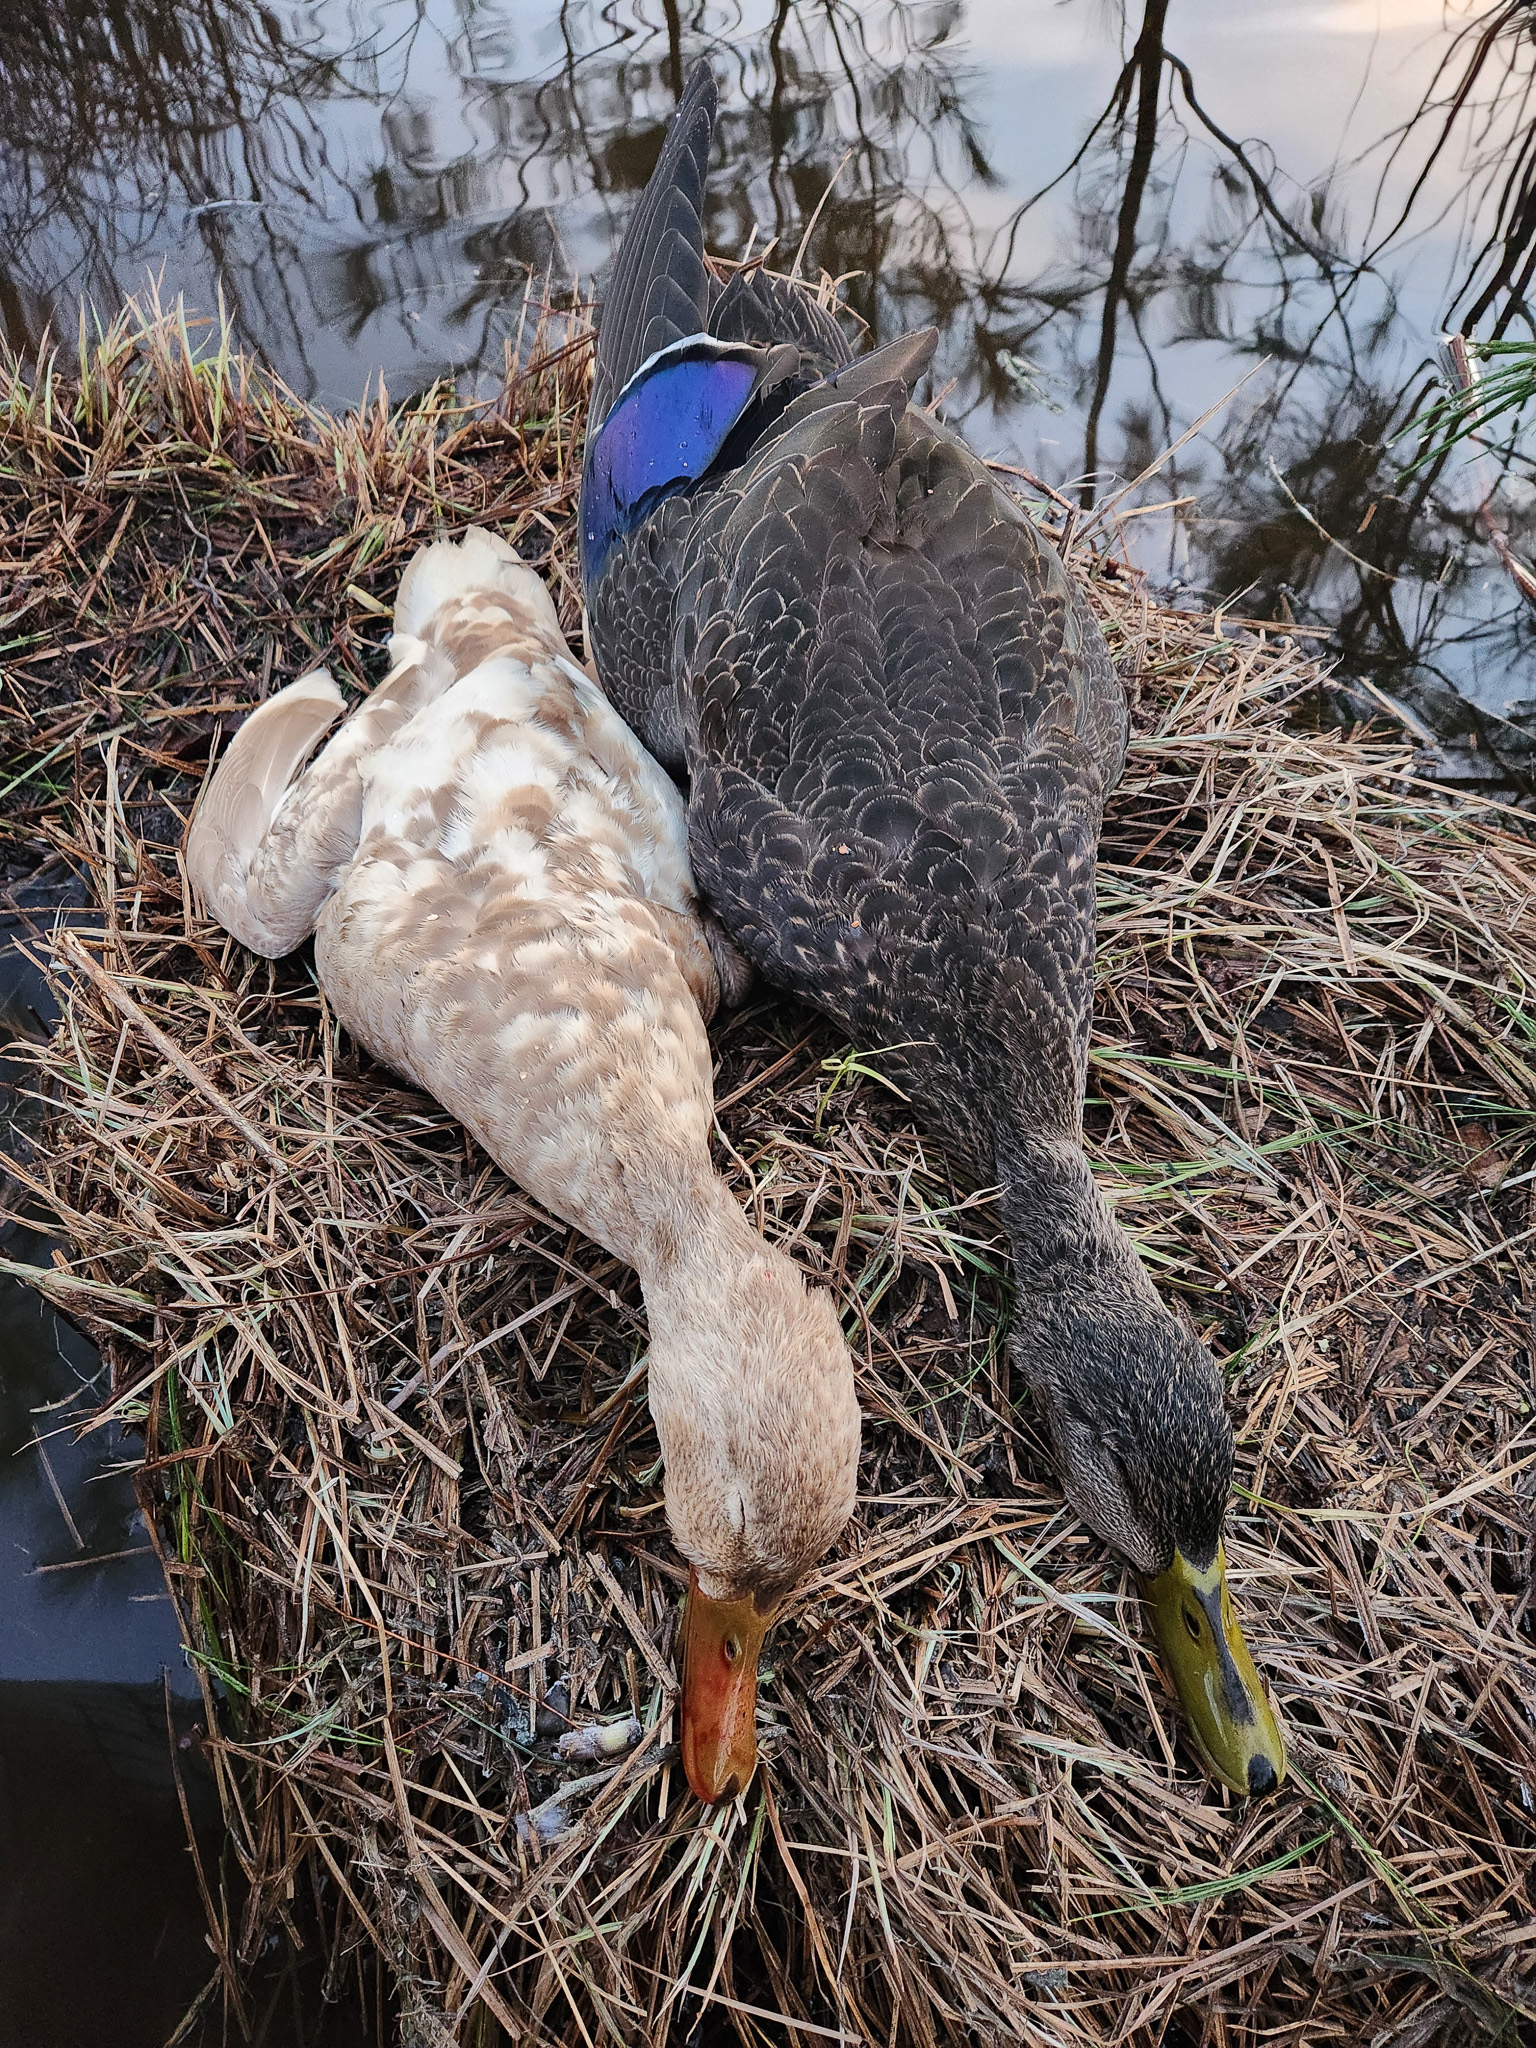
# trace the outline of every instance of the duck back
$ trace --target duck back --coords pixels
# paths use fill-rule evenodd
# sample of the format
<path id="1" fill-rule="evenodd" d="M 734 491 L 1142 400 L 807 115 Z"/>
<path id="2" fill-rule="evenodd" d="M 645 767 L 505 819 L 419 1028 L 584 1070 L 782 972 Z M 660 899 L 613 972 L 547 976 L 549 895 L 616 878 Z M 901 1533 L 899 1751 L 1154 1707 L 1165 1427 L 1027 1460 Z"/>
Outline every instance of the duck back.
<path id="1" fill-rule="evenodd" d="M 912 398 L 934 352 L 932 332 L 904 336 L 855 362 L 814 296 L 791 281 L 742 272 L 711 300 L 703 248 L 700 112 L 713 91 L 696 72 L 656 173 L 669 196 L 648 192 L 616 264 L 617 345 L 609 367 L 609 309 L 600 328 L 598 396 L 628 367 L 636 306 L 664 306 L 757 347 L 795 348 L 798 375 L 745 448 L 736 434 L 687 486 L 646 510 L 587 583 L 588 631 L 604 686 L 654 751 L 688 782 L 691 851 L 697 877 L 732 936 L 765 975 L 826 1009 L 868 1049 L 888 1048 L 983 1166 L 991 1147 L 973 1112 L 978 1089 L 1005 1092 L 1015 1116 L 1063 1136 L 1079 1129 L 1091 991 L 1095 858 L 1105 796 L 1122 768 L 1126 735 L 1125 699 L 1100 632 L 1057 556 L 976 457 Z M 680 289 L 669 294 L 659 273 L 672 263 Z"/>
<path id="2" fill-rule="evenodd" d="M 502 541 L 472 529 L 462 544 L 440 542 L 419 552 L 401 584 L 389 676 L 289 788 L 300 733 L 334 717 L 342 701 L 328 678 L 308 678 L 254 714 L 216 772 L 188 844 L 192 877 L 220 921 L 268 954 L 289 950 L 313 929 L 318 977 L 339 1020 L 376 1057 L 435 1097 L 540 1201 L 633 1263 L 655 1227 L 648 1203 L 708 1169 L 712 1074 L 704 1024 L 719 987 L 693 895 L 681 798 L 567 651 L 548 592 Z M 251 767 L 274 753 L 263 733 L 296 735 L 263 780 Z M 259 880 L 262 917 L 247 908 Z M 299 856 L 322 844 L 325 861 Z"/>

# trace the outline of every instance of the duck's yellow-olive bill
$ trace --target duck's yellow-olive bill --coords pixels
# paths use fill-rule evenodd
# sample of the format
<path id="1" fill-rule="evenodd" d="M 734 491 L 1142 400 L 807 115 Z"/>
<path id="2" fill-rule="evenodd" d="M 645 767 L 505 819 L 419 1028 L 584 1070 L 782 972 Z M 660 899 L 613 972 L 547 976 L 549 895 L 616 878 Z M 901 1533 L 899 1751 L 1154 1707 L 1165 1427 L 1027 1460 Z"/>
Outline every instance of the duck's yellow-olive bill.
<path id="1" fill-rule="evenodd" d="M 1152 1609 L 1159 1643 L 1201 1755 L 1213 1775 L 1241 1796 L 1260 1796 L 1277 1790 L 1286 1773 L 1286 1753 L 1279 1726 L 1234 1615 L 1226 1578 L 1223 1547 L 1218 1543 L 1213 1560 L 1201 1569 L 1176 1551 L 1171 1567 L 1143 1585 Z"/>
<path id="2" fill-rule="evenodd" d="M 750 1784 L 757 1758 L 755 1727 L 758 1659 L 773 1615 L 760 1614 L 752 1598 L 721 1601 L 703 1594 L 691 1574 L 683 1621 L 681 1728 L 682 1761 L 690 1787 L 703 1803 L 710 1805 L 737 1797 Z"/>

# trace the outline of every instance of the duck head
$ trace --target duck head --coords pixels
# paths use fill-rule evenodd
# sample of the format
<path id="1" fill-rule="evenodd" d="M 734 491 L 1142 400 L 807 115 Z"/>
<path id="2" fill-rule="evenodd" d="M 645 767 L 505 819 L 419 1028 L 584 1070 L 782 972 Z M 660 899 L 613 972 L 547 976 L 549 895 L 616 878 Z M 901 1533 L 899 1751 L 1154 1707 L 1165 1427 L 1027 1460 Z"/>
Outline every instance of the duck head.
<path id="1" fill-rule="evenodd" d="M 1233 1441 L 1219 1373 L 1210 1352 L 1177 1323 L 1146 1286 L 1074 1308 L 1043 1305 L 1015 1340 L 1015 1351 L 1048 1422 L 1067 1497 L 1079 1516 L 1135 1567 L 1149 1602 L 1160 1646 L 1200 1753 L 1212 1774 L 1243 1797 L 1274 1791 L 1286 1773 L 1285 1749 L 1275 1717 L 1242 1635 L 1227 1587 L 1222 1531 L 1233 1466 Z"/>
<path id="2" fill-rule="evenodd" d="M 769 1629 L 799 1580 L 837 1539 L 854 1507 L 860 1428 L 853 1369 L 835 1309 L 826 1293 L 809 1291 L 793 1263 L 753 1234 L 727 1195 L 728 1212 L 680 1246 L 669 1271 L 648 1277 L 646 1292 L 651 1330 L 649 1396 L 665 1463 L 665 1502 L 671 1533 L 691 1569 L 682 1636 L 681 1748 L 689 1784 L 710 1805 L 744 1792 L 755 1770 L 757 1665 Z"/>

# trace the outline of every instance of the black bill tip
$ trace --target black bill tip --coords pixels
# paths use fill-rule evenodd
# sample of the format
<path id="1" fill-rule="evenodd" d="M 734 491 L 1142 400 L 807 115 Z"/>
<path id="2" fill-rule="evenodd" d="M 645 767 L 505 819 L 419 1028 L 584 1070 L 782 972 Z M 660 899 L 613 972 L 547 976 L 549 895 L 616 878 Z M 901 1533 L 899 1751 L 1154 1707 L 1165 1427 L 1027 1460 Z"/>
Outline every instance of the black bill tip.
<path id="1" fill-rule="evenodd" d="M 1256 1755 L 1249 1757 L 1247 1772 L 1248 1792 L 1250 1797 L 1268 1796 L 1278 1788 L 1279 1779 L 1273 1765 L 1267 1757 Z"/>

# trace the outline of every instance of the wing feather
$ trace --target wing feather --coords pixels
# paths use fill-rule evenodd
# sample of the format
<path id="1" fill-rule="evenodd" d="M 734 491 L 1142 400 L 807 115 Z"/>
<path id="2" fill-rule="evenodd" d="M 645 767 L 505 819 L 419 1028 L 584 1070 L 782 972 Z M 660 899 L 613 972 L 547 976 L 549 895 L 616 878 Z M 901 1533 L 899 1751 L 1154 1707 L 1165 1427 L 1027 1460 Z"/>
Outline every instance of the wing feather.
<path id="1" fill-rule="evenodd" d="M 239 728 L 204 791 L 188 834 L 185 858 L 193 888 L 215 918 L 245 944 L 269 958 L 292 951 L 313 931 L 315 918 L 329 890 L 332 870 L 322 845 L 295 847 L 276 886 L 252 892 L 251 873 L 275 814 L 300 768 L 345 707 L 342 695 L 328 672 L 320 669 L 294 682 L 259 707 Z M 350 823 L 351 843 L 341 857 L 355 848 L 357 817 L 326 818 L 344 841 Z"/>
<path id="2" fill-rule="evenodd" d="M 598 351 L 587 426 L 590 437 L 637 368 L 660 349 L 705 328 L 713 288 L 704 258 L 702 218 L 706 172 L 717 102 L 714 82 L 706 61 L 695 64 L 666 136 L 657 166 L 627 227 L 600 316 Z"/>
<path id="3" fill-rule="evenodd" d="M 901 385 L 875 379 L 859 400 L 822 392 L 773 448 L 721 488 L 699 517 L 679 594 L 677 656 L 690 787 L 690 842 L 697 879 L 758 969 L 828 1009 L 866 1049 L 892 1048 L 892 1070 L 913 1075 L 959 1145 L 986 1166 L 986 1117 L 958 1089 L 989 1086 L 1026 1106 L 1037 1127 L 1071 1135 L 1079 1119 L 1092 983 L 1095 854 L 1105 788 L 1123 750 L 1123 697 L 1117 735 L 1105 707 L 1118 688 L 1101 640 L 1054 556 L 963 447 L 906 405 Z"/>

